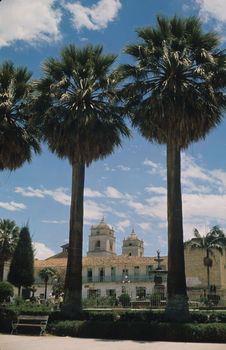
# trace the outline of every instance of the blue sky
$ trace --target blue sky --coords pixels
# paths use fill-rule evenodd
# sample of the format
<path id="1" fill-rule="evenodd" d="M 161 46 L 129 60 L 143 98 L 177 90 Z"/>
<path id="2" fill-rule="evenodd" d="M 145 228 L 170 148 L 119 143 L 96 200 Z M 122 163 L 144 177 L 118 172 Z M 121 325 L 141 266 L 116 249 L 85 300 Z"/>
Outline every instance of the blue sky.
<path id="1" fill-rule="evenodd" d="M 226 0 L 81 0 L 80 2 L 71 0 L 1 0 L 0 5 L 0 61 L 10 59 L 17 65 L 26 65 L 33 73 L 33 79 L 41 76 L 40 65 L 49 56 L 57 56 L 60 48 L 70 43 L 82 46 L 88 43 L 104 45 L 105 53 L 118 53 L 118 63 L 127 61 L 127 57 L 121 51 L 128 42 L 136 41 L 135 29 L 143 26 L 154 25 L 156 14 L 172 16 L 176 14 L 184 16 L 198 15 L 202 18 L 205 30 L 213 29 L 217 30 L 222 41 L 222 48 L 225 47 L 226 11 Z M 86 170 L 85 189 L 84 248 L 84 256 L 87 251 L 90 226 L 99 222 L 103 216 L 108 224 L 114 227 L 117 241 L 117 254 L 121 254 L 122 240 L 130 234 L 133 228 L 138 236 L 144 241 L 146 256 L 156 255 L 156 250 L 160 248 L 162 256 L 167 254 L 166 189 L 165 147 L 149 143 L 133 129 L 133 140 L 124 140 L 122 149 L 116 149 L 114 154 L 103 160 L 95 162 Z M 14 220 L 20 226 L 28 222 L 38 258 L 45 258 L 60 250 L 60 246 L 68 241 L 68 230 L 71 182 L 71 168 L 68 162 L 60 160 L 43 145 L 42 156 L 34 156 L 32 162 L 13 172 L 3 171 L 0 175 L 0 218 L 8 218 Z M 214 225 L 218 225 L 226 231 L 226 124 L 224 120 L 221 125 L 210 133 L 204 141 L 192 144 L 186 152 L 182 153 L 182 177 L 184 228 L 184 238 L 189 239 L 195 226 L 204 234 Z"/>

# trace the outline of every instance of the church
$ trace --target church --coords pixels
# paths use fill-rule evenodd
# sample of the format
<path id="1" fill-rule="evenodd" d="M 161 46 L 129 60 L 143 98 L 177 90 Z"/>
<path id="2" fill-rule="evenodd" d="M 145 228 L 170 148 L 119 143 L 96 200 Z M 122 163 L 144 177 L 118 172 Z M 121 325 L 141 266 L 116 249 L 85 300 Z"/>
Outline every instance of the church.
<path id="1" fill-rule="evenodd" d="M 159 293 L 164 300 L 166 293 L 167 269 L 167 257 L 160 257 L 159 251 L 156 257 L 144 257 L 144 242 L 138 238 L 134 230 L 123 240 L 122 255 L 116 255 L 116 239 L 114 233 L 114 229 L 107 225 L 103 217 L 99 224 L 95 226 L 91 226 L 91 232 L 89 236 L 89 243 L 87 256 L 83 258 L 82 282 L 83 281 L 82 298 L 89 298 L 92 296 L 120 296 L 124 291 L 130 295 L 131 299 L 144 298 L 155 292 Z M 45 260 L 35 260 L 35 270 L 37 291 L 36 295 L 43 293 L 43 289 L 42 282 L 38 276 L 38 271 L 44 267 L 53 267 L 59 270 L 66 269 L 68 244 L 64 244 L 61 252 Z M 51 284 L 49 284 L 49 292 L 51 292 Z"/>
<path id="2" fill-rule="evenodd" d="M 92 296 L 120 296 L 123 292 L 127 292 L 133 301 L 139 298 L 146 298 L 155 293 L 160 294 L 162 299 L 166 298 L 167 278 L 167 256 L 161 256 L 158 250 L 155 257 L 148 257 L 144 256 L 144 243 L 136 234 L 133 230 L 123 241 L 121 256 L 116 254 L 116 239 L 114 233 L 114 229 L 109 226 L 103 218 L 98 225 L 91 226 L 87 256 L 83 257 L 82 282 L 83 280 L 82 295 L 83 298 L 89 298 Z M 201 295 L 207 290 L 207 275 L 206 268 L 203 263 L 206 251 L 198 249 L 191 250 L 187 247 L 185 250 L 185 270 L 188 296 L 190 300 L 199 300 Z M 210 277 L 211 285 L 215 286 L 217 294 L 220 296 L 220 304 L 226 306 L 226 249 L 224 249 L 222 256 L 218 251 L 214 252 L 213 264 L 210 271 Z M 44 267 L 53 267 L 60 271 L 66 270 L 67 260 L 67 252 L 68 244 L 64 244 L 61 252 L 45 260 L 34 260 L 36 278 L 35 285 L 37 289 L 36 295 L 43 294 L 43 283 L 38 276 L 39 270 Z M 48 292 L 51 293 L 51 281 L 48 287 Z"/>

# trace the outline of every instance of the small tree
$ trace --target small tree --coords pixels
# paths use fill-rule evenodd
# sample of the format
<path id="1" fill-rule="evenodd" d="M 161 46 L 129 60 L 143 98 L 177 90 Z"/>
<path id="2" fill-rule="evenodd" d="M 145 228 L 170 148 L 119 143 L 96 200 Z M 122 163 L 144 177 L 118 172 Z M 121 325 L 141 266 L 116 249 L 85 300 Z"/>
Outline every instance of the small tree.
<path id="1" fill-rule="evenodd" d="M 122 293 L 119 297 L 119 302 L 123 305 L 121 306 L 126 307 L 130 306 L 130 302 L 131 298 L 130 298 L 129 294 L 125 293 Z"/>
<path id="2" fill-rule="evenodd" d="M 53 281 L 53 285 L 52 290 L 54 295 L 58 298 L 60 294 L 64 292 L 65 276 L 65 270 L 61 270 L 63 271 L 58 271 L 57 270 L 56 275 Z"/>
<path id="3" fill-rule="evenodd" d="M 17 226 L 16 225 L 15 221 L 12 221 L 8 219 L 2 219 L 4 220 L 0 220 L 0 281 L 3 281 L 4 265 L 5 262 L 11 258 L 15 249 L 19 236 L 19 227 Z"/>
<path id="4" fill-rule="evenodd" d="M 18 288 L 18 294 L 20 297 L 21 286 L 30 287 L 34 282 L 34 260 L 32 244 L 29 229 L 27 226 L 21 228 L 19 239 L 16 247 L 14 253 L 11 263 L 8 277 L 8 281 L 14 285 Z"/>
<path id="5" fill-rule="evenodd" d="M 45 285 L 45 300 L 47 297 L 47 286 L 49 279 L 54 277 L 54 275 L 55 277 L 57 272 L 56 269 L 49 267 L 45 267 L 47 268 L 42 268 L 39 272 L 39 274 L 40 278 L 44 281 Z"/>
<path id="6" fill-rule="evenodd" d="M 210 256 L 214 257 L 214 250 L 218 251 L 222 256 L 223 254 L 223 249 L 226 248 L 226 238 L 224 232 L 217 226 L 213 226 L 211 230 L 205 235 L 207 236 L 202 236 L 196 228 L 194 228 L 194 234 L 195 238 L 193 238 L 190 240 L 184 243 L 185 248 L 187 247 L 191 249 L 200 249 L 205 250 L 206 254 L 206 255 L 203 260 L 203 263 L 207 270 L 207 288 L 209 293 L 210 291 L 210 269 L 212 266 L 213 261 Z"/>
<path id="7" fill-rule="evenodd" d="M 0 303 L 6 302 L 8 301 L 10 296 L 12 297 L 14 294 L 13 285 L 8 282 L 3 281 L 5 282 L 0 282 Z"/>

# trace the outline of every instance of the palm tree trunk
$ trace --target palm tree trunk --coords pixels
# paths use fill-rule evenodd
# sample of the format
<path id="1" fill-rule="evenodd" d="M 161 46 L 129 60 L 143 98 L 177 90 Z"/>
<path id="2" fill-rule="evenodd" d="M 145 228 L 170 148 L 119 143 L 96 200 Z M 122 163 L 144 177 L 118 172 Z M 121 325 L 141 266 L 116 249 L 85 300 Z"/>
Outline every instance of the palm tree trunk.
<path id="1" fill-rule="evenodd" d="M 84 191 L 85 169 L 85 164 L 82 162 L 74 162 L 72 166 L 72 191 L 71 198 L 70 221 L 69 243 L 68 254 L 68 258 L 65 282 L 65 287 L 64 304 L 62 310 L 68 317 L 73 316 L 81 311 L 82 285 L 82 254 L 83 232 L 83 203 Z"/>
<path id="2" fill-rule="evenodd" d="M 176 148 L 173 144 L 167 143 L 167 203 L 168 225 L 168 268 L 167 291 L 167 301 L 165 313 L 166 318 L 173 321 L 185 321 L 189 319 L 188 300 L 186 290 L 185 268 L 184 257 L 183 234 L 181 186 L 181 170 L 180 149 Z"/>
<path id="3" fill-rule="evenodd" d="M 210 294 L 210 267 L 211 266 L 207 265 L 207 286 L 208 294 Z M 207 257 L 209 260 L 209 251 L 207 248 Z"/>

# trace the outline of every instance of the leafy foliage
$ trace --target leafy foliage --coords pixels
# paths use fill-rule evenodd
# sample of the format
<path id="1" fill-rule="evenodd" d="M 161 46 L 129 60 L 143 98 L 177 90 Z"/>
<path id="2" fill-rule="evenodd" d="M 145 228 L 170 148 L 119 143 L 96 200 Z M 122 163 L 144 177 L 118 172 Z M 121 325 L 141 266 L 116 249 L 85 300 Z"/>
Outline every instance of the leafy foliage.
<path id="1" fill-rule="evenodd" d="M 9 301 L 9 297 L 14 295 L 14 290 L 12 284 L 8 283 L 10 282 L 0 282 L 0 303 Z"/>
<path id="2" fill-rule="evenodd" d="M 225 107 L 226 99 L 223 91 L 226 83 L 226 74 L 225 70 L 226 60 L 225 53 L 219 49 L 219 38 L 214 32 L 203 33 L 201 23 L 195 16 L 183 19 L 176 16 L 170 19 L 165 17 L 157 16 L 157 27 L 143 27 L 137 30 L 139 41 L 135 44 L 128 44 L 123 51 L 136 59 L 137 65 L 122 65 L 120 71 L 123 77 L 132 77 L 134 81 L 126 84 L 123 90 L 127 105 L 128 112 L 131 116 L 133 124 L 138 127 L 142 135 L 150 141 L 165 144 L 172 142 L 179 148 L 187 148 L 190 143 L 205 137 L 212 128 L 219 124 Z"/>
<path id="3" fill-rule="evenodd" d="M 36 93 L 32 102 L 32 106 L 35 117 L 35 126 L 42 131 L 43 139 L 48 145 L 51 151 L 61 158 L 67 158 L 72 166 L 72 187 L 68 260 L 65 283 L 64 306 L 64 311 L 72 314 L 80 311 L 81 307 L 82 273 L 83 203 L 85 165 L 90 165 L 92 161 L 105 157 L 113 152 L 115 147 L 121 145 L 121 136 L 130 136 L 130 132 L 122 117 L 122 108 L 119 104 L 115 90 L 119 82 L 118 76 L 110 70 L 116 59 L 116 55 L 104 55 L 102 46 L 96 46 L 88 45 L 82 48 L 78 48 L 74 45 L 70 45 L 60 50 L 60 59 L 50 57 L 43 65 L 44 77 L 35 82 Z"/>
<path id="4" fill-rule="evenodd" d="M 40 146 L 39 146 L 37 129 L 32 126 L 31 118 L 31 114 L 29 110 L 29 104 L 32 88 L 30 80 L 32 73 L 28 71 L 26 67 L 21 67 L 15 68 L 12 62 L 8 61 L 4 61 L 0 66 L 0 115 L 1 119 L 0 126 L 0 171 L 5 169 L 14 170 L 22 166 L 25 161 L 31 162 L 32 152 L 40 153 Z"/>
<path id="5" fill-rule="evenodd" d="M 0 281 L 3 280 L 3 276 L 4 262 L 5 262 L 11 258 L 15 249 L 19 236 L 19 227 L 17 227 L 15 221 L 14 221 L 7 219 L 3 219 L 1 220 L 0 221 Z"/>
<path id="6" fill-rule="evenodd" d="M 48 267 L 47 267 L 40 269 L 39 274 L 39 275 L 44 282 L 45 284 L 45 300 L 47 297 L 47 284 L 49 280 L 49 279 L 53 279 L 56 275 L 57 274 L 57 270 L 54 268 Z"/>
<path id="7" fill-rule="evenodd" d="M 71 164 L 75 161 L 86 163 L 88 165 L 94 160 L 105 157 L 113 152 L 115 146 L 121 145 L 121 135 L 127 136 L 131 135 L 129 131 L 120 115 L 121 109 L 116 102 L 114 90 L 118 82 L 116 74 L 112 73 L 110 69 L 116 59 L 117 55 L 103 55 L 103 46 L 96 46 L 88 45 L 81 49 L 72 44 L 60 50 L 61 58 L 58 59 L 51 57 L 44 63 L 43 68 L 45 77 L 36 82 L 36 88 L 38 92 L 33 104 L 37 115 L 37 124 L 42 130 L 44 141 L 46 141 L 51 151 L 57 154 L 59 158 L 68 158 Z"/>
<path id="8" fill-rule="evenodd" d="M 185 149 L 191 143 L 205 138 L 209 131 L 221 122 L 226 103 L 226 98 L 224 91 L 226 84 L 226 55 L 219 47 L 219 40 L 216 34 L 212 32 L 203 33 L 201 22 L 196 17 L 182 18 L 175 16 L 171 19 L 158 15 L 156 27 L 144 27 L 137 30 L 138 42 L 134 44 L 128 44 L 124 50 L 131 58 L 135 59 L 135 64 L 125 64 L 120 66 L 118 71 L 122 78 L 128 79 L 120 93 L 125 102 L 125 108 L 134 125 L 147 140 L 167 145 L 167 205 L 168 227 L 168 270 L 166 312 L 170 320 L 188 320 L 188 301 L 186 291 L 185 270 L 184 261 L 181 183 L 181 166 L 180 155 L 181 149 Z"/>

